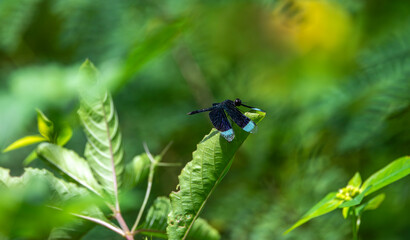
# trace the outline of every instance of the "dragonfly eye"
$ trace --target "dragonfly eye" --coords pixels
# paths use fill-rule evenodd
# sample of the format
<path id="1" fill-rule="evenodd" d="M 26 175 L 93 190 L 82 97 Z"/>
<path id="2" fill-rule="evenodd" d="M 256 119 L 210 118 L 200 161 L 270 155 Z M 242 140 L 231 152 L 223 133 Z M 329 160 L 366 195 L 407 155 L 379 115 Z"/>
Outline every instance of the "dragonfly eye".
<path id="1" fill-rule="evenodd" d="M 240 106 L 241 104 L 241 100 L 239 98 L 235 99 L 235 103 L 234 101 L 235 105 L 236 106 Z"/>

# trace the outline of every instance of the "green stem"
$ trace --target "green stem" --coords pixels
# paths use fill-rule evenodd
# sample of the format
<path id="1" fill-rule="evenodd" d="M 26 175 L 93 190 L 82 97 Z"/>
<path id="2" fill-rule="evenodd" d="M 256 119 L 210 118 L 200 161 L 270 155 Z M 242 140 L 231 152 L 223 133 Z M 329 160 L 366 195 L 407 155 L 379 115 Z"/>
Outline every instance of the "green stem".
<path id="1" fill-rule="evenodd" d="M 355 208 L 353 206 L 350 211 L 351 211 L 352 226 L 353 240 L 358 240 L 358 231 L 357 224 L 358 218 L 356 214 Z"/>

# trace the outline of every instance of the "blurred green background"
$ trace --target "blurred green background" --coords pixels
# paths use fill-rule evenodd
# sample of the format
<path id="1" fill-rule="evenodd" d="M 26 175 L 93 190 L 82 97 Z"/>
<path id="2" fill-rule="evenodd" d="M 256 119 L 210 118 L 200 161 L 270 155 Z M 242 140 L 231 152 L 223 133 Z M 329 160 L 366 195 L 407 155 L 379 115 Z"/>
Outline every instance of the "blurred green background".
<path id="1" fill-rule="evenodd" d="M 96 1 L 74 0 L 1 0 L 0 7 L 0 145 L 2 149 L 20 137 L 36 133 L 36 108 L 40 109 L 55 122 L 67 121 L 74 129 L 74 136 L 66 146 L 82 154 L 86 139 L 81 129 L 76 113 L 78 106 L 78 90 L 85 85 L 76 78 L 80 64 L 88 58 L 96 65 L 113 95 L 122 128 L 126 161 L 143 152 L 142 142 L 146 142 L 153 153 L 158 153 L 172 140 L 172 146 L 163 161 L 187 163 L 197 144 L 212 127 L 207 115 L 186 116 L 187 112 L 228 99 L 240 98 L 247 104 L 264 109 L 268 113 L 257 133 L 250 136 L 237 154 L 231 170 L 211 197 L 202 214 L 221 234 L 223 239 L 351 239 L 350 222 L 344 221 L 340 211 L 313 220 L 285 236 L 281 234 L 328 192 L 343 187 L 358 170 L 364 179 L 393 160 L 410 153 L 410 1 L 356 0 L 239 1 L 235 0 L 212 1 L 178 0 L 170 1 L 146 0 Z M 404 179 L 385 189 L 387 197 L 378 210 L 363 215 L 360 233 L 361 239 L 408 239 L 410 235 L 410 198 L 409 179 Z M 154 184 L 153 196 L 168 195 L 177 185 L 178 168 L 159 168 Z M 35 147 L 28 147 L 0 155 L 0 166 L 10 168 L 12 176 L 23 174 L 23 160 Z M 143 186 L 124 203 L 130 221 L 135 218 L 144 190 Z M 97 226 L 83 239 L 121 239 Z M 29 166 L 41 168 L 47 167 L 37 159 Z"/>

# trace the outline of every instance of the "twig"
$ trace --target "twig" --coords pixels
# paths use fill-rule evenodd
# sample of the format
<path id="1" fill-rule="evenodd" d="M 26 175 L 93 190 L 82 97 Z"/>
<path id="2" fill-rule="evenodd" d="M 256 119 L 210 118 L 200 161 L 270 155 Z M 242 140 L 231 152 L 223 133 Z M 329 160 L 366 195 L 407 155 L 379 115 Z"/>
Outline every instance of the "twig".
<path id="1" fill-rule="evenodd" d="M 134 233 L 140 221 L 145 208 L 148 201 L 149 196 L 151 191 L 154 173 L 155 167 L 157 164 L 157 162 L 152 155 L 149 150 L 145 142 L 144 144 L 144 148 L 151 162 L 149 173 L 148 180 L 147 188 L 143 203 L 140 209 L 139 213 L 135 222 L 131 230 L 131 233 Z"/>
<path id="2" fill-rule="evenodd" d="M 83 215 L 72 213 L 68 213 L 71 215 L 87 220 L 95 223 L 105 227 L 123 236 L 125 236 L 125 234 L 123 230 L 112 224 L 99 219 Z M 48 205 L 47 207 L 49 207 L 60 211 L 64 211 L 62 209 L 57 207 Z"/>

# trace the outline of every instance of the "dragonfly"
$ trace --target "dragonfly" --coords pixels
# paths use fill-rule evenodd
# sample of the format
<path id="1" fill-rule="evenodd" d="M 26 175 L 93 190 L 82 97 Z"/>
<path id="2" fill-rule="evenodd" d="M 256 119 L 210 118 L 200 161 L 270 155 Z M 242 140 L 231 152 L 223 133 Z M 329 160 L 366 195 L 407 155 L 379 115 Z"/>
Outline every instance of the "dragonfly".
<path id="1" fill-rule="evenodd" d="M 211 121 L 213 125 L 228 142 L 230 142 L 235 138 L 235 134 L 232 128 L 232 126 L 225 113 L 226 112 L 233 121 L 236 124 L 246 132 L 255 133 L 257 129 L 257 125 L 250 119 L 243 114 L 237 107 L 242 106 L 258 111 L 263 111 L 263 110 L 243 104 L 241 100 L 238 98 L 233 101 L 231 100 L 226 100 L 222 102 L 218 103 L 214 103 L 212 107 L 203 109 L 197 110 L 187 113 L 189 115 L 198 114 L 196 113 L 206 112 L 210 111 L 209 116 Z"/>

